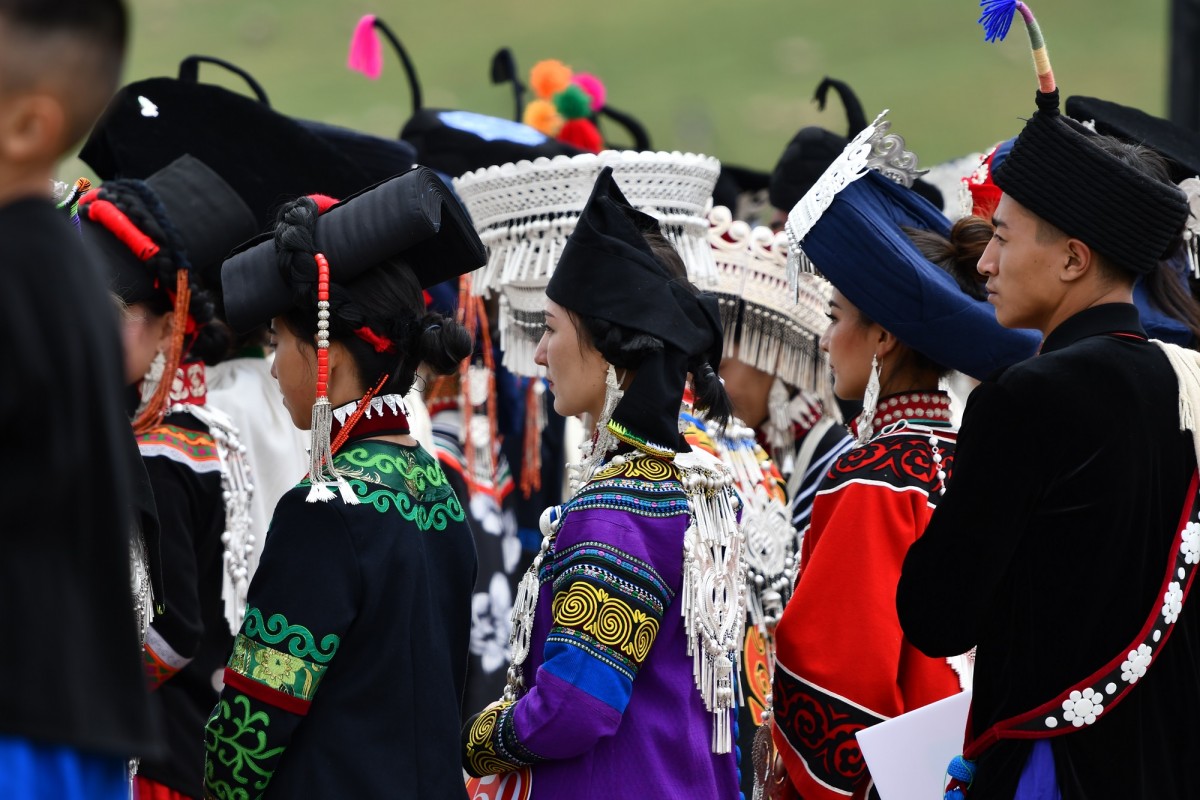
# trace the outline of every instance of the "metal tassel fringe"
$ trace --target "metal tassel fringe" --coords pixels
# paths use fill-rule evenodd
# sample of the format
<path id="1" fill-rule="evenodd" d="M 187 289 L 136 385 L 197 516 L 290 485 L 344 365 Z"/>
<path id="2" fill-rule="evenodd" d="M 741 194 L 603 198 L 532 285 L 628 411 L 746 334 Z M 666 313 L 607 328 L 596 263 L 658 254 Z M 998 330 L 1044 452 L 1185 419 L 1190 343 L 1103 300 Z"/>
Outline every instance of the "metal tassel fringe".
<path id="1" fill-rule="evenodd" d="M 312 412 L 310 459 L 310 468 L 309 472 L 311 485 L 306 502 L 330 502 L 335 496 L 329 485 L 335 484 L 342 499 L 347 505 L 356 505 L 360 503 L 345 478 L 339 473 L 334 464 L 331 443 L 331 435 L 333 415 L 332 407 L 327 397 L 321 397 L 315 401 Z"/>

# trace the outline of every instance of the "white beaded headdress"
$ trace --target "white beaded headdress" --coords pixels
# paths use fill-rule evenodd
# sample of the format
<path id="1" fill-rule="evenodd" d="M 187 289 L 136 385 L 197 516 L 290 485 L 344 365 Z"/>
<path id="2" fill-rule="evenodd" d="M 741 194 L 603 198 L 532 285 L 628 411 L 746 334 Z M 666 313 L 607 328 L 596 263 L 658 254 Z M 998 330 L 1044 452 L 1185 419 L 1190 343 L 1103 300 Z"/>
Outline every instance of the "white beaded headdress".
<path id="1" fill-rule="evenodd" d="M 733 357 L 735 347 L 740 360 L 764 372 L 777 376 L 790 386 L 824 395 L 828 377 L 827 360 L 819 350 L 819 340 L 829 323 L 826 312 L 830 296 L 830 285 L 818 275 L 808 273 L 798 276 L 796 292 L 789 292 L 787 269 L 787 236 L 761 226 L 752 228 L 745 222 L 734 220 L 730 209 L 716 205 L 709 213 L 709 238 L 716 264 L 716 280 L 708 290 L 717 295 L 720 304 L 724 337 L 723 357 Z"/>
<path id="2" fill-rule="evenodd" d="M 671 152 L 604 151 L 598 154 L 543 158 L 489 167 L 455 178 L 454 185 L 489 253 L 488 264 L 473 274 L 472 291 L 486 296 L 502 291 L 499 325 L 505 366 L 518 375 L 535 376 L 540 373 L 532 357 L 543 325 L 544 289 L 603 167 L 611 166 L 623 193 L 633 206 L 659 219 L 664 234 L 679 251 L 693 282 L 710 283 L 715 273 L 713 255 L 707 241 L 708 222 L 705 216 L 720 169 L 719 161 L 708 156 Z"/>

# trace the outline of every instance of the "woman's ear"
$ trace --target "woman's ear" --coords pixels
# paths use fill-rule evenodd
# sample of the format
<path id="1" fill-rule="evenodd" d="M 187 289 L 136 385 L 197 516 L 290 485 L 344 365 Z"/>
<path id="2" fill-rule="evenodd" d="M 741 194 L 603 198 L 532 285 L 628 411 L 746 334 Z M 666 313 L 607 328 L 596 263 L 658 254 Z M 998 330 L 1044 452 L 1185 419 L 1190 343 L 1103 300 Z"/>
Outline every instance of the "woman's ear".
<path id="1" fill-rule="evenodd" d="M 174 311 L 168 311 L 156 320 L 158 339 L 158 349 L 162 352 L 166 352 L 170 349 L 173 330 L 174 315 Z"/>
<path id="2" fill-rule="evenodd" d="M 881 360 L 885 357 L 891 354 L 899 343 L 899 340 L 889 331 L 883 328 L 876 323 L 872 323 L 878 331 L 877 335 L 876 354 Z"/>

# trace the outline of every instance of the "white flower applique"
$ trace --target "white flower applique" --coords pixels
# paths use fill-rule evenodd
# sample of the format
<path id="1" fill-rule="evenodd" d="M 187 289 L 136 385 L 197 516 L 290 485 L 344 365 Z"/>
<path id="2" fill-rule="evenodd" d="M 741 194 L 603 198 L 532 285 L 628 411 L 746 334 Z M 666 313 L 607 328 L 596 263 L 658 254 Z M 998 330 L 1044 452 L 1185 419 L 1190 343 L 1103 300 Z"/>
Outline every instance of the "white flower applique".
<path id="1" fill-rule="evenodd" d="M 1132 685 L 1145 676 L 1152 659 L 1152 650 L 1147 644 L 1140 644 L 1136 650 L 1130 651 L 1127 658 L 1121 665 L 1121 676 L 1122 680 Z"/>
<path id="2" fill-rule="evenodd" d="M 1062 706 L 1064 710 L 1063 718 L 1077 727 L 1093 724 L 1103 710 L 1102 700 L 1103 696 L 1089 687 L 1080 691 L 1076 690 L 1071 692 L 1067 700 L 1063 701 Z"/>
<path id="3" fill-rule="evenodd" d="M 1184 557 L 1185 563 L 1190 564 L 1195 564 L 1200 563 L 1200 523 L 1194 522 L 1189 522 L 1185 527 L 1182 537 L 1181 552 Z"/>
<path id="4" fill-rule="evenodd" d="M 485 673 L 492 673 L 509 663 L 508 641 L 511 631 L 511 620 L 512 596 L 508 581 L 504 574 L 496 572 L 491 579 L 488 592 L 476 593 L 472 599 L 472 615 L 470 651 L 481 658 L 481 665 Z"/>
<path id="5" fill-rule="evenodd" d="M 1170 583 L 1168 590 L 1164 595 L 1164 601 L 1161 612 L 1166 624 L 1174 624 L 1177 620 L 1182 608 L 1183 595 L 1181 586 L 1178 580 Z"/>

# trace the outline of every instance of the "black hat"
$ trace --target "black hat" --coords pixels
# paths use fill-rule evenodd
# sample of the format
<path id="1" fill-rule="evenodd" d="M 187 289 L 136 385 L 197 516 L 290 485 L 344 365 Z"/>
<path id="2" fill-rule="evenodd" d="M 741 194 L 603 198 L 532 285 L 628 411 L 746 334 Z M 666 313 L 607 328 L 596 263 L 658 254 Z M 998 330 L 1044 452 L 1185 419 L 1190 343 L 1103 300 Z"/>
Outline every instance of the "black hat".
<path id="1" fill-rule="evenodd" d="M 1177 182 L 1200 175 L 1200 134 L 1164 119 L 1150 115 L 1141 110 L 1113 102 L 1085 96 L 1071 96 L 1066 101 L 1065 108 L 1068 115 L 1081 122 L 1093 121 L 1097 132 L 1151 148 L 1166 158 L 1170 163 L 1172 181 Z"/>
<path id="2" fill-rule="evenodd" d="M 315 246 L 327 257 L 332 281 L 342 283 L 391 258 L 402 255 L 424 289 L 482 266 L 486 261 L 486 251 L 460 204 L 431 170 L 418 167 L 334 204 L 316 221 Z M 292 308 L 294 294 L 279 268 L 273 233 L 266 233 L 247 243 L 225 262 L 221 271 L 227 321 L 236 331 L 246 331 Z"/>
<path id="3" fill-rule="evenodd" d="M 829 89 L 834 87 L 841 98 L 847 115 L 848 133 L 840 135 L 824 128 L 813 126 L 802 128 L 789 143 L 771 175 L 769 193 L 771 204 L 780 210 L 790 210 L 807 193 L 829 166 L 842 152 L 849 140 L 866 127 L 867 122 L 859 99 L 848 85 L 841 81 L 825 77 L 817 88 L 814 97 L 820 110 L 824 110 Z"/>
<path id="4" fill-rule="evenodd" d="M 631 207 L 613 179 L 611 166 L 602 169 L 592 193 L 567 243 L 546 289 L 546 296 L 563 307 L 661 340 L 664 346 L 648 355 L 638 367 L 637 374 L 611 418 L 618 428 L 631 433 L 640 441 L 670 452 L 688 449 L 678 431 L 678 411 L 689 367 L 705 362 L 715 370 L 721 361 L 722 333 L 718 303 L 714 295 L 696 293 L 688 283 L 670 275 L 654 255 L 643 234 L 660 231 L 658 220 Z"/>
<path id="5" fill-rule="evenodd" d="M 984 12 L 980 19 L 989 40 L 1004 39 L 1015 15 L 1020 12 L 1028 32 L 1039 84 L 1036 100 L 1037 110 L 1017 138 L 1009 155 L 993 172 L 993 183 L 1022 206 L 1071 236 L 1082 240 L 1120 268 L 1144 275 L 1152 271 L 1178 246 L 1189 211 L 1185 195 L 1177 187 L 1161 182 L 1128 165 L 1099 147 L 1096 133 L 1059 112 L 1059 93 L 1040 28 L 1027 4 L 1013 0 L 983 0 Z"/>
<path id="6" fill-rule="evenodd" d="M 107 195 L 120 192 L 123 204 L 129 207 L 129 215 L 153 220 L 156 226 L 162 225 L 158 216 L 164 216 L 174 237 L 175 252 L 170 253 L 170 272 L 190 268 L 192 282 L 203 285 L 205 276 L 213 274 L 229 252 L 256 232 L 257 228 L 253 214 L 234 190 L 212 170 L 196 158 L 184 154 L 145 180 L 143 192 L 137 190 L 136 181 L 111 181 L 85 199 L 81 209 L 81 233 L 87 246 L 103 258 L 110 271 L 110 287 L 127 303 L 167 300 L 174 283 L 164 284 L 171 277 L 152 267 L 131 250 L 129 242 L 118 239 L 119 226 L 108 225 L 103 204 Z M 153 241 L 160 250 L 170 247 L 167 241 Z M 161 206 L 161 215 L 156 216 L 151 205 Z"/>
<path id="7" fill-rule="evenodd" d="M 179 78 L 159 77 L 128 84 L 117 93 L 79 155 L 102 178 L 145 178 L 186 152 L 211 167 L 239 194 L 258 219 L 260 231 L 273 224 L 278 207 L 295 197 L 315 193 L 343 198 L 412 167 L 413 153 L 407 144 L 315 122 L 296 120 L 270 108 L 265 92 L 251 76 L 230 63 L 204 56 L 190 56 L 181 63 Z M 245 78 L 257 100 L 215 85 L 198 83 L 198 64 L 215 63 Z"/>

